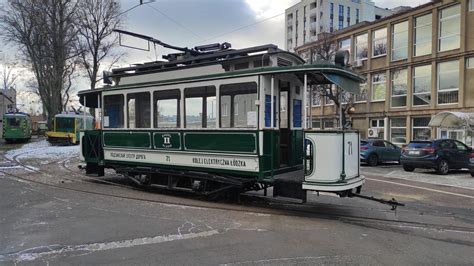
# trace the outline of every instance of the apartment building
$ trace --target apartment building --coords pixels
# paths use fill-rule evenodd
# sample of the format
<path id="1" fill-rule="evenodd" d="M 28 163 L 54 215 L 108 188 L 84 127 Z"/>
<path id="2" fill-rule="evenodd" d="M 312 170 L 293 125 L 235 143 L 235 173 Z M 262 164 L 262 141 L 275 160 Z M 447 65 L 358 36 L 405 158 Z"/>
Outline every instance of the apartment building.
<path id="1" fill-rule="evenodd" d="M 355 111 L 351 116 L 352 126 L 360 130 L 362 137 L 380 137 L 401 145 L 413 140 L 436 138 L 452 138 L 461 140 L 472 146 L 472 129 L 468 126 L 460 124 L 458 128 L 435 128 L 428 125 L 432 117 L 441 112 L 448 111 L 462 118 L 470 115 L 474 110 L 474 0 L 435 0 L 428 3 L 401 13 L 396 14 L 371 23 L 364 23 L 333 33 L 332 39 L 340 49 L 349 51 L 353 69 L 366 77 L 366 83 L 361 86 L 363 94 L 348 97 L 354 105 Z M 322 97 L 315 96 L 312 103 L 312 127 L 317 128 L 330 128 L 336 125 L 334 104 Z M 312 59 L 311 52 L 318 43 L 313 42 L 296 48 L 298 54 L 309 54 Z"/>
<path id="2" fill-rule="evenodd" d="M 285 12 L 285 22 L 286 28 L 285 32 L 286 38 L 286 50 L 294 51 L 294 48 L 301 46 L 309 42 L 317 40 L 318 34 L 322 32 L 333 32 L 358 23 L 364 21 L 373 21 L 392 14 L 396 11 L 376 7 L 373 1 L 367 0 L 300 0 L 302 1 L 289 8 Z M 405 7 L 398 7 L 398 12 Z"/>

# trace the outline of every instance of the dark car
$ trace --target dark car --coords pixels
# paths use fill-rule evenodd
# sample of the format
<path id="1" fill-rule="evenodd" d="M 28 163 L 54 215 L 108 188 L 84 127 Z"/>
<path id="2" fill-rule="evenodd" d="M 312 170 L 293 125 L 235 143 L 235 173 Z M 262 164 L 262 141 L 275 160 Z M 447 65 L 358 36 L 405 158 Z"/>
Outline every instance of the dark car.
<path id="1" fill-rule="evenodd" d="M 360 160 L 366 163 L 371 166 L 375 166 L 381 162 L 391 161 L 395 161 L 399 162 L 400 158 L 400 153 L 401 151 L 399 147 L 395 145 L 390 142 L 384 140 L 374 139 L 370 139 L 368 140 L 362 140 L 360 143 Z"/>
<path id="2" fill-rule="evenodd" d="M 459 141 L 451 139 L 437 139 L 439 140 L 425 141 L 412 141 L 402 150 L 401 157 L 401 163 L 405 171 L 413 172 L 415 168 L 435 169 L 438 174 L 447 174 L 452 169 L 468 168 L 474 177 L 474 158 L 472 148 Z"/>

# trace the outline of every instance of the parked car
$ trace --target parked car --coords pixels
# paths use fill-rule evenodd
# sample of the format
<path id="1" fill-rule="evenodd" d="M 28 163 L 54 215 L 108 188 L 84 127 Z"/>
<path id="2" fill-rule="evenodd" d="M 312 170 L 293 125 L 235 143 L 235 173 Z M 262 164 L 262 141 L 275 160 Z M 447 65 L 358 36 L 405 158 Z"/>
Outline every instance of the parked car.
<path id="1" fill-rule="evenodd" d="M 401 157 L 401 163 L 405 171 L 412 172 L 416 168 L 435 169 L 438 174 L 447 174 L 452 169 L 468 168 L 472 176 L 474 176 L 474 154 L 472 148 L 457 140 L 449 139 L 437 139 L 439 140 L 423 141 L 412 141 L 402 150 Z"/>
<path id="2" fill-rule="evenodd" d="M 381 162 L 391 161 L 395 161 L 399 162 L 400 156 L 401 151 L 399 147 L 390 142 L 384 140 L 376 139 L 371 139 L 367 140 L 362 140 L 360 143 L 360 157 L 361 161 L 366 163 L 371 166 L 375 166 Z"/>

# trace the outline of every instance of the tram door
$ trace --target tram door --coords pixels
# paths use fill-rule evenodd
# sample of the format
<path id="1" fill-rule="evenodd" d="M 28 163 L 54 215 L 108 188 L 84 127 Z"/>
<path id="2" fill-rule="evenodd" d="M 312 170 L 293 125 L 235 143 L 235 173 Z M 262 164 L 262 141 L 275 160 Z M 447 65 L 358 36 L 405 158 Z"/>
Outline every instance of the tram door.
<path id="1" fill-rule="evenodd" d="M 289 165 L 289 159 L 291 149 L 290 134 L 290 88 L 290 83 L 288 82 L 280 81 L 279 84 L 280 91 L 279 112 L 279 149 L 280 167 L 284 167 Z"/>

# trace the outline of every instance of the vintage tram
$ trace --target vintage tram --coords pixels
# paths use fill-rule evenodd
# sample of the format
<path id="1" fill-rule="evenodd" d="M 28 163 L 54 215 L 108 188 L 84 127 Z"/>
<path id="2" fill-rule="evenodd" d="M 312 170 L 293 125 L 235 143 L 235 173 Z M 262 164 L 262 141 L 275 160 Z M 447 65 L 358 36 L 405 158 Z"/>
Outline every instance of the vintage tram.
<path id="1" fill-rule="evenodd" d="M 3 123 L 2 136 L 6 143 L 19 142 L 27 142 L 31 139 L 32 131 L 32 124 L 30 115 L 26 113 L 20 112 L 8 112 L 3 115 Z"/>
<path id="2" fill-rule="evenodd" d="M 53 131 L 47 131 L 46 134 L 48 142 L 55 145 L 75 145 L 79 143 L 79 131 L 82 130 L 94 129 L 94 118 L 89 114 L 83 112 L 75 111 L 73 112 L 65 112 L 55 115 L 53 121 Z"/>
<path id="3" fill-rule="evenodd" d="M 190 50 L 186 48 L 180 53 L 164 56 L 167 60 L 134 65 L 129 67 L 115 69 L 105 77 L 109 84 L 100 89 L 79 92 L 80 103 L 88 108 L 98 108 L 101 114 L 101 130 L 86 130 L 81 133 L 81 159 L 85 162 L 86 174 L 102 176 L 106 167 L 130 178 L 140 184 L 168 189 L 189 191 L 205 195 L 213 195 L 230 191 L 246 191 L 273 188 L 273 195 L 306 199 L 306 191 L 332 192 L 342 196 L 352 196 L 360 192 L 364 179 L 359 170 L 359 135 L 357 131 L 345 130 L 321 131 L 312 130 L 307 127 L 308 116 L 305 104 L 310 88 L 324 84 L 333 84 L 349 92 L 358 93 L 361 77 L 346 67 L 328 63 L 306 64 L 298 55 L 278 49 L 274 44 L 236 50 L 217 44 L 214 49 L 197 47 Z"/>

